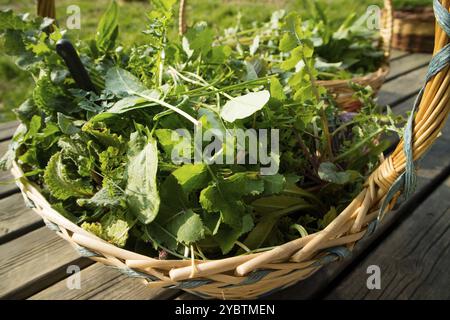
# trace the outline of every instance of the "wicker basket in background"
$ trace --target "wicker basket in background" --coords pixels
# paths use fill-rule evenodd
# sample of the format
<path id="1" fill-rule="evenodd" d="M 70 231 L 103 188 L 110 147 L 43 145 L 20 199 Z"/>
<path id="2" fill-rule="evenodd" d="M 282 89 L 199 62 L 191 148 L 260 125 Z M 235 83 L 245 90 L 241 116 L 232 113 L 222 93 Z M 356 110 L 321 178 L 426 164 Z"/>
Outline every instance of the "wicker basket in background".
<path id="1" fill-rule="evenodd" d="M 146 285 L 153 287 L 176 287 L 203 297 L 210 297 L 226 299 L 248 299 L 260 297 L 275 290 L 282 289 L 310 276 L 326 264 L 333 262 L 351 251 L 356 243 L 369 232 L 376 221 L 383 201 L 391 198 L 391 187 L 396 184 L 405 171 L 407 160 L 403 147 L 410 144 L 401 140 L 392 154 L 386 158 L 367 180 L 362 191 L 325 229 L 279 246 L 269 251 L 238 256 L 215 261 L 191 260 L 161 260 L 119 248 L 99 238 L 76 225 L 54 210 L 42 194 L 38 186 L 30 182 L 15 162 L 12 171 L 25 199 L 53 230 L 60 236 L 66 240 L 83 255 L 97 261 L 117 268 L 130 276 L 142 277 Z M 446 121 L 450 108 L 450 71 L 448 66 L 430 79 L 425 89 L 415 118 L 412 137 L 413 158 L 418 159 L 429 149 L 440 133 Z M 447 34 L 438 26 L 436 30 L 436 53 L 450 42 Z M 446 10 L 450 9 L 450 0 L 440 0 Z M 387 210 L 391 208 L 400 193 L 396 193 Z M 446 24 L 450 24 L 450 16 Z"/>
<path id="2" fill-rule="evenodd" d="M 432 7 L 423 7 L 425 8 L 420 8 L 405 10 L 394 10 L 393 17 L 393 28 L 392 47 L 404 51 L 419 53 L 432 53 L 434 46 L 434 25 L 435 19 Z"/>

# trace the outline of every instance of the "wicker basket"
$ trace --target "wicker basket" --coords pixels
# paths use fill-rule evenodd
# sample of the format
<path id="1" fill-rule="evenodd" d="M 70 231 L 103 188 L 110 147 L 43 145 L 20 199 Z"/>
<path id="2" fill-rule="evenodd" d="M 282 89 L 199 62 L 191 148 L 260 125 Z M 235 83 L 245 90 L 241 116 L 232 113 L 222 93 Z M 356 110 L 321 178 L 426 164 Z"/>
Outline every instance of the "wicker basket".
<path id="1" fill-rule="evenodd" d="M 392 47 L 404 51 L 420 53 L 432 53 L 434 45 L 434 27 L 435 19 L 432 7 L 425 7 L 427 8 L 422 8 L 406 10 L 394 10 L 393 19 L 393 30 Z"/>
<path id="2" fill-rule="evenodd" d="M 433 63 L 445 63 L 445 67 L 436 69 L 434 65 L 430 70 L 434 76 L 430 76 L 421 98 L 416 105 L 418 109 L 410 121 L 411 134 L 407 134 L 390 156 L 386 158 L 367 180 L 363 190 L 334 221 L 323 230 L 295 240 L 265 252 L 244 255 L 213 261 L 187 260 L 159 260 L 122 249 L 110 244 L 79 227 L 54 210 L 41 193 L 38 187 L 28 180 L 15 162 L 12 172 L 25 199 L 53 230 L 82 254 L 94 260 L 117 268 L 130 276 L 143 278 L 146 284 L 151 287 L 175 287 L 201 296 L 228 299 L 248 299 L 260 297 L 272 292 L 292 285 L 310 276 L 326 264 L 336 261 L 350 253 L 356 243 L 363 237 L 371 233 L 379 220 L 379 213 L 387 213 L 397 200 L 400 193 L 399 183 L 405 175 L 405 170 L 411 166 L 412 158 L 417 159 L 427 151 L 438 136 L 446 121 L 450 108 L 450 72 L 448 56 L 447 60 L 437 59 Z M 436 30 L 436 53 L 450 42 L 447 34 L 438 26 Z M 450 0 L 441 0 L 446 11 L 450 8 Z M 447 14 L 446 23 L 450 26 L 450 14 Z M 413 157 L 408 157 L 408 145 Z M 384 203 L 389 203 L 385 209 Z"/>
<path id="3" fill-rule="evenodd" d="M 329 93 L 333 95 L 338 105 L 346 111 L 354 112 L 360 110 L 362 106 L 362 104 L 359 100 L 354 98 L 354 92 L 349 85 L 349 81 L 365 86 L 371 86 L 374 92 L 374 97 L 378 94 L 390 70 L 389 65 L 389 59 L 391 52 L 391 48 L 393 29 L 393 9 L 392 0 L 384 0 L 384 9 L 381 21 L 381 27 L 380 31 L 381 35 L 381 40 L 380 45 L 384 52 L 385 58 L 385 63 L 376 71 L 361 77 L 355 77 L 350 80 L 340 80 L 318 81 L 318 85 L 325 87 Z"/>

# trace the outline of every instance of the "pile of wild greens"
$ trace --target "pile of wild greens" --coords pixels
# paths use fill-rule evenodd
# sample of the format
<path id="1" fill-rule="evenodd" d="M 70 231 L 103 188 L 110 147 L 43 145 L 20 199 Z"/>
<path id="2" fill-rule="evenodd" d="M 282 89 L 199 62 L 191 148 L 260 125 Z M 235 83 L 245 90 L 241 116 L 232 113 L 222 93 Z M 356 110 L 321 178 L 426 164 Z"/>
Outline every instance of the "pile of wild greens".
<path id="1" fill-rule="evenodd" d="M 113 1 L 100 21 L 95 39 L 76 43 L 76 47 L 95 87 L 92 91 L 81 90 L 55 50 L 56 43 L 67 35 L 55 25 L 53 33 L 46 33 L 53 21 L 0 11 L 0 31 L 8 54 L 14 56 L 18 65 L 32 74 L 35 80 L 34 93 L 15 111 L 22 122 L 1 165 L 7 168 L 15 160 L 29 179 L 39 186 L 51 205 L 66 218 L 115 245 L 152 256 L 207 259 L 266 249 L 324 228 L 361 189 L 364 179 L 378 164 L 380 154 L 390 145 L 378 139 L 385 134 L 398 134 L 399 120 L 390 113 L 382 114 L 371 97 L 371 89 L 354 86 L 356 96 L 365 104 L 360 114 L 348 113 L 338 108 L 324 89 L 315 85 L 318 74 L 311 31 L 294 12 L 280 19 L 278 50 L 288 57 L 279 64 L 263 55 L 258 57 L 217 42 L 215 33 L 205 24 L 194 25 L 182 39 L 167 39 L 166 34 L 173 21 L 172 10 L 175 0 L 154 1 L 154 10 L 148 14 L 146 43 L 124 48 L 116 43 L 118 33 L 117 6 Z M 261 174 L 262 164 L 248 160 L 248 153 L 235 153 L 242 161 L 222 165 L 219 161 L 186 162 L 197 151 L 182 132 L 194 135 L 198 128 L 226 134 L 246 129 L 279 129 L 279 153 L 269 152 L 270 158 L 278 170 L 269 175 Z M 239 150 L 237 144 L 220 144 L 210 154 L 209 160 L 218 160 L 225 150 Z M 212 142 L 207 140 L 199 142 L 205 150 Z M 180 161 L 173 161 L 174 152 L 180 155 Z M 250 138 L 244 147 L 251 148 Z"/>
<path id="2" fill-rule="evenodd" d="M 383 50 L 380 45 L 381 38 L 379 32 L 374 24 L 377 17 L 372 17 L 376 12 L 369 11 L 360 17 L 355 13 L 350 14 L 341 25 L 336 27 L 333 21 L 330 21 L 319 2 L 313 1 L 305 1 L 305 8 L 308 13 L 308 19 L 301 22 L 299 26 L 305 34 L 303 41 L 307 40 L 314 49 L 315 67 L 318 71 L 317 80 L 334 80 L 349 79 L 376 71 L 386 62 Z M 226 29 L 224 33 L 217 41 L 234 47 L 241 57 L 251 57 L 253 61 L 261 57 L 265 62 L 279 64 L 290 58 L 284 49 L 287 45 L 283 41 L 283 33 L 282 26 L 288 19 L 284 10 L 273 12 L 270 21 L 263 23 L 255 22 L 252 28 L 243 28 L 239 20 L 235 27 Z M 289 65 L 292 62 L 284 62 Z"/>

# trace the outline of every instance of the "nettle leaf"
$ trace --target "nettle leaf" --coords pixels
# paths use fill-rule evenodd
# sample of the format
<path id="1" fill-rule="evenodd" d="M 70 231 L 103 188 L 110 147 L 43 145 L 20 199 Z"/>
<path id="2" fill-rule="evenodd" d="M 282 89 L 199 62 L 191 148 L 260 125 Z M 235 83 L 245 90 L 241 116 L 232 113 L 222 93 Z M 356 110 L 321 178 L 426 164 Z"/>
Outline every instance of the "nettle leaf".
<path id="1" fill-rule="evenodd" d="M 35 104 L 39 109 L 47 114 L 52 114 L 56 112 L 60 112 L 66 114 L 72 113 L 78 109 L 70 97 L 66 94 L 62 88 L 51 81 L 50 76 L 45 76 L 40 77 L 36 83 L 33 93 L 33 99 Z"/>
<path id="2" fill-rule="evenodd" d="M 224 105 L 220 114 L 223 119 L 228 122 L 233 122 L 238 119 L 244 119 L 252 115 L 263 108 L 266 105 L 270 98 L 270 93 L 266 90 L 261 91 L 249 93 L 245 95 L 231 99 Z"/>
<path id="3" fill-rule="evenodd" d="M 80 178 L 73 178 L 70 176 L 74 174 L 74 172 L 70 172 L 70 169 L 63 163 L 61 151 L 51 156 L 44 173 L 44 181 L 50 192 L 54 197 L 61 200 L 65 200 L 71 197 L 89 197 L 93 195 L 93 187 L 89 182 Z"/>
<path id="4" fill-rule="evenodd" d="M 101 18 L 97 28 L 96 40 L 98 48 L 103 51 L 107 51 L 113 49 L 115 45 L 115 42 L 118 36 L 119 27 L 118 26 L 118 7 L 116 1 L 112 0 L 106 11 Z"/>
<path id="5" fill-rule="evenodd" d="M 81 206 L 100 207 L 111 208 L 118 207 L 124 198 L 120 193 L 115 190 L 113 186 L 105 186 L 97 192 L 95 194 L 92 198 L 86 199 L 78 199 L 77 204 Z"/>
<path id="6" fill-rule="evenodd" d="M 119 148 L 125 145 L 124 139 L 116 133 L 112 133 L 110 128 L 109 128 L 102 122 L 87 122 L 82 126 L 82 131 L 88 133 L 94 137 L 103 145 L 107 147 L 110 146 Z"/>
<path id="7" fill-rule="evenodd" d="M 180 213 L 173 219 L 168 223 L 167 227 L 168 231 L 175 235 L 176 235 L 177 241 L 183 243 L 187 245 L 194 243 L 200 240 L 204 239 L 206 230 L 204 225 L 200 216 L 189 209 Z"/>
<path id="8" fill-rule="evenodd" d="M 133 95 L 136 93 L 142 92 L 147 90 L 139 80 L 139 79 L 129 72 L 125 70 L 118 67 L 114 67 L 109 69 L 106 75 L 105 82 L 106 89 L 114 94 L 119 96 L 125 93 L 129 95 Z"/>
<path id="9" fill-rule="evenodd" d="M 117 213 L 113 211 L 104 215 L 99 222 L 87 223 L 89 222 L 85 222 L 80 226 L 84 229 L 113 244 L 119 247 L 124 247 L 128 238 L 130 230 L 133 224 L 123 213 Z"/>
<path id="10" fill-rule="evenodd" d="M 130 211 L 143 223 L 147 224 L 153 221 L 157 215 L 160 204 L 160 199 L 157 188 L 156 179 L 158 164 L 157 144 L 155 140 L 138 132 L 133 132 L 130 138 L 128 156 L 128 164 L 126 170 L 127 184 L 125 192 Z"/>
<path id="11" fill-rule="evenodd" d="M 363 178 L 359 172 L 351 170 L 344 171 L 340 171 L 336 166 L 336 165 L 330 162 L 325 162 L 320 164 L 319 171 L 319 177 L 324 181 L 330 182 L 336 184 L 342 185 L 353 182 L 357 180 Z"/>

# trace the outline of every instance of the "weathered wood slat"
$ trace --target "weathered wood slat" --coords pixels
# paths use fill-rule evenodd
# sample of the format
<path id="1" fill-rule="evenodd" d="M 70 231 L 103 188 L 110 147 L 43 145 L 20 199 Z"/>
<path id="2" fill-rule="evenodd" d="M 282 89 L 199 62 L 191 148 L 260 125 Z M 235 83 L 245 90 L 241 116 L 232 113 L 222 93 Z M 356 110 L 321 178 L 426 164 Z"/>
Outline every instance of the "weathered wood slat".
<path id="1" fill-rule="evenodd" d="M 392 81 L 388 82 L 383 86 L 378 98 L 379 105 L 387 105 L 394 106 L 403 102 L 416 95 L 420 89 L 423 85 L 424 81 L 427 71 L 427 67 L 423 67 L 407 74 L 399 78 L 397 78 Z"/>
<path id="2" fill-rule="evenodd" d="M 0 244 L 4 244 L 4 243 L 27 233 L 44 225 L 40 216 L 25 206 L 22 194 L 18 193 L 0 200 Z"/>
<path id="3" fill-rule="evenodd" d="M 0 199 L 2 195 L 2 194 L 9 195 L 11 192 L 18 191 L 18 189 L 14 182 L 14 179 L 12 175 L 9 171 L 4 171 L 0 170 Z M 5 154 L 8 149 L 9 143 L 9 141 L 2 141 L 4 142 L 0 142 L 0 159 Z"/>
<path id="4" fill-rule="evenodd" d="M 387 82 L 392 80 L 408 73 L 419 68 L 427 66 L 430 60 L 430 54 L 415 54 L 413 55 L 409 55 L 397 60 L 391 61 L 391 71 L 387 78 Z"/>
<path id="5" fill-rule="evenodd" d="M 450 299 L 450 278 L 447 273 L 450 265 L 450 178 L 435 193 L 416 210 L 412 216 L 408 219 L 375 250 L 354 269 L 351 274 L 327 295 L 326 299 Z M 381 289 L 369 290 L 366 283 L 368 278 L 367 267 L 375 264 L 381 271 Z"/>
<path id="6" fill-rule="evenodd" d="M 0 141 L 9 140 L 13 135 L 19 123 L 18 121 L 12 121 L 8 122 L 0 124 Z"/>
<path id="7" fill-rule="evenodd" d="M 82 270 L 78 275 L 70 277 L 80 277 L 80 289 L 69 289 L 67 285 L 68 278 L 63 280 L 29 298 L 35 300 L 40 299 L 51 300 L 55 299 L 70 300 L 83 300 L 87 299 L 100 300 L 110 299 L 131 300 L 166 299 L 172 298 L 179 291 L 164 289 L 152 289 L 144 285 L 143 279 L 131 278 L 120 273 L 118 270 L 97 263 Z"/>
<path id="8" fill-rule="evenodd" d="M 0 252 L 0 298 L 5 299 L 21 299 L 26 298 L 34 294 L 67 276 L 66 270 L 69 265 L 77 265 L 81 268 L 93 263 L 89 259 L 81 258 L 78 254 L 67 242 L 45 227 L 43 227 L 14 240 L 2 245 Z"/>
<path id="9" fill-rule="evenodd" d="M 397 60 L 406 56 L 407 56 L 412 54 L 404 51 L 396 50 L 395 49 L 391 51 L 390 60 L 393 61 Z"/>

